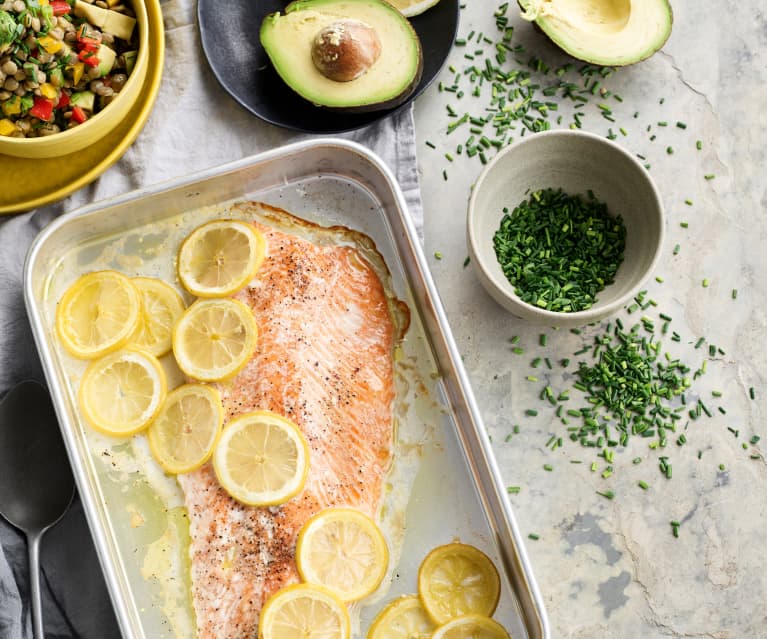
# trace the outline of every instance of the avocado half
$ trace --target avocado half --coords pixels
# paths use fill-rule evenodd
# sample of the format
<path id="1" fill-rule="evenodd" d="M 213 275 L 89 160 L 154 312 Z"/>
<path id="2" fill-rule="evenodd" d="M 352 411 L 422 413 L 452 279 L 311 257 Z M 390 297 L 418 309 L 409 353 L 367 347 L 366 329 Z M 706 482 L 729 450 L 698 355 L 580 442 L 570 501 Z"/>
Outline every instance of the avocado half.
<path id="1" fill-rule="evenodd" d="M 286 7 L 283 14 L 273 13 L 264 18 L 260 31 L 260 41 L 274 68 L 284 82 L 300 96 L 316 105 L 330 109 L 354 112 L 365 112 L 392 108 L 402 103 L 412 94 L 421 78 L 423 61 L 420 40 L 409 22 L 396 8 L 382 0 L 296 0 Z M 358 77 L 344 81 L 332 79 L 320 71 L 313 58 L 314 44 L 320 32 L 333 34 L 334 26 L 348 21 L 371 29 L 380 45 L 376 51 L 377 57 Z"/>
<path id="2" fill-rule="evenodd" d="M 671 33 L 673 18 L 672 9 L 667 0 L 518 0 L 523 11 L 522 18 L 533 22 L 556 44 L 573 57 L 601 66 L 623 66 L 638 62 L 649 57 L 664 45 Z"/>

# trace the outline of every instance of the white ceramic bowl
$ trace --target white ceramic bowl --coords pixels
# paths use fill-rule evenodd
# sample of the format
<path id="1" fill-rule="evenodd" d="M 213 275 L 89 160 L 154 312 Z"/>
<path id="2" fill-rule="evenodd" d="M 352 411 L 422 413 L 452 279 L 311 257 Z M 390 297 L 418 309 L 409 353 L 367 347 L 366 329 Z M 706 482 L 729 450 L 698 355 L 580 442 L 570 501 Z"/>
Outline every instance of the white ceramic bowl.
<path id="1" fill-rule="evenodd" d="M 534 134 L 503 149 L 484 168 L 473 188 L 468 207 L 467 232 L 469 254 L 477 276 L 490 295 L 514 315 L 537 324 L 564 327 L 582 326 L 614 314 L 633 298 L 654 269 L 661 250 L 664 234 L 664 213 L 660 195 L 649 173 L 635 157 L 617 144 L 597 135 L 574 130 L 558 130 Z M 605 203 L 611 215 L 621 215 L 626 229 L 626 241 L 624 259 L 613 282 L 600 292 L 594 305 L 586 310 L 574 312 L 553 312 L 525 303 L 517 296 L 498 263 L 493 244 L 493 237 L 500 225 L 504 207 L 511 211 L 529 196 L 530 192 L 546 188 L 560 189 L 569 194 L 585 194 L 590 188 L 598 200 Z"/>

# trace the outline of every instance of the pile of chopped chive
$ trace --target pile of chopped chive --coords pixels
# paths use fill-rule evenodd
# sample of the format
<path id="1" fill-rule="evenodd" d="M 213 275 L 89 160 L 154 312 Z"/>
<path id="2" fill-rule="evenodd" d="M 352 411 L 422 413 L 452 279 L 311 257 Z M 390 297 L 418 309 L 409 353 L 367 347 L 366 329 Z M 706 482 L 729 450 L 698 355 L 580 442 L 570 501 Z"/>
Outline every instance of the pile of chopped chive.
<path id="1" fill-rule="evenodd" d="M 587 309 L 595 303 L 598 293 L 611 283 L 623 259 L 626 229 L 620 216 L 611 217 L 605 204 L 598 201 L 590 190 L 587 197 L 566 194 L 562 190 L 544 189 L 532 193 L 529 199 L 520 203 L 510 214 L 505 207 L 501 224 L 493 239 L 495 253 L 505 275 L 522 301 L 534 306 L 556 312 L 573 312 Z"/>
<path id="2" fill-rule="evenodd" d="M 616 122 L 622 118 L 630 123 L 638 120 L 640 113 L 624 104 L 623 97 L 608 87 L 608 81 L 619 69 L 588 64 L 549 64 L 537 55 L 527 53 L 524 46 L 514 41 L 514 28 L 511 17 L 518 3 L 503 2 L 493 11 L 496 33 L 489 33 L 473 29 L 455 40 L 456 51 L 462 53 L 463 66 L 456 61 L 447 68 L 453 77 L 445 75 L 437 88 L 449 101 L 445 105 L 448 118 L 446 133 L 457 139 L 453 153 L 446 153 L 445 157 L 450 164 L 460 156 L 477 157 L 483 165 L 498 150 L 511 143 L 515 138 L 561 126 L 577 129 L 584 128 L 584 118 L 596 116 L 607 122 L 606 139 L 630 136 L 626 124 L 619 126 Z M 651 143 L 657 139 L 655 126 L 667 132 L 673 129 L 686 133 L 689 125 L 682 121 L 671 122 L 663 120 L 648 124 L 643 128 Z M 648 171 L 652 167 L 644 155 L 636 153 Z M 703 141 L 695 140 L 695 149 L 703 150 Z M 714 179 L 714 174 L 705 174 L 705 180 Z M 673 147 L 667 145 L 667 154 L 673 154 Z M 449 179 L 446 168 L 442 173 L 444 180 Z M 662 106 L 666 101 L 661 97 L 657 102 Z M 427 147 L 436 148 L 434 144 L 427 141 Z"/>
<path id="3" fill-rule="evenodd" d="M 700 389 L 694 388 L 696 381 L 705 374 L 707 361 L 725 353 L 713 343 L 701 352 L 708 356 L 695 370 L 663 349 L 662 338 L 669 337 L 672 342 L 682 342 L 681 336 L 671 329 L 672 317 L 659 311 L 657 321 L 644 314 L 628 329 L 619 317 L 598 327 L 592 339 L 574 353 L 576 359 L 558 359 L 558 365 L 564 369 L 569 388 L 557 391 L 547 380 L 538 397 L 551 405 L 555 416 L 567 430 L 567 438 L 593 451 L 600 460 L 591 463 L 591 470 L 606 479 L 615 474 L 616 454 L 629 448 L 632 438 L 640 438 L 649 449 L 661 453 L 657 458 L 659 472 L 666 480 L 673 477 L 672 451 L 688 444 L 689 427 L 702 417 L 711 418 L 728 414 L 723 406 L 709 406 Z M 625 310 L 628 315 L 647 311 L 658 304 L 642 290 Z M 763 459 L 755 448 L 761 439 L 755 435 L 741 444 L 744 450 L 751 450 L 751 459 Z M 530 366 L 537 369 L 544 363 L 549 371 L 557 365 L 547 357 L 536 356 Z M 564 437 L 552 434 L 545 446 L 553 451 L 562 446 Z M 710 392 L 713 402 L 719 402 L 723 394 L 716 389 Z M 697 351 L 707 340 L 699 337 L 692 348 Z M 611 500 L 615 495 L 612 490 L 596 493 Z M 736 439 L 741 435 L 739 428 L 727 427 Z M 538 416 L 540 411 L 529 408 L 524 412 L 529 416 Z M 637 485 L 644 491 L 651 485 L 641 479 Z M 631 462 L 638 465 L 644 458 L 635 456 Z M 539 381 L 538 376 L 527 376 L 528 381 Z M 541 334 L 540 345 L 545 347 L 546 341 Z M 571 329 L 572 333 L 581 334 L 581 329 Z M 749 397 L 756 396 L 749 388 Z"/>

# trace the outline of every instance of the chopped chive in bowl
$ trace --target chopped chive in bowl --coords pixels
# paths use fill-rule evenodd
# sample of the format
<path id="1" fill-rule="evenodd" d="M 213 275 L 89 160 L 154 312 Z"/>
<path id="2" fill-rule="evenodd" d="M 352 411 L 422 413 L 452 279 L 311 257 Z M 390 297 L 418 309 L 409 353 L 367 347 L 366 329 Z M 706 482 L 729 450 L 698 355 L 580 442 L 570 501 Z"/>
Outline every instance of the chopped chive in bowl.
<path id="1" fill-rule="evenodd" d="M 512 211 L 505 214 L 493 239 L 496 256 L 505 275 L 522 301 L 537 307 L 556 312 L 572 312 L 588 309 L 594 304 L 600 291 L 610 284 L 623 260 L 625 246 L 626 230 L 621 217 L 610 216 L 605 204 L 598 201 L 590 191 L 586 196 L 565 194 L 561 189 L 548 188 L 533 192 L 528 200 L 523 201 Z"/>

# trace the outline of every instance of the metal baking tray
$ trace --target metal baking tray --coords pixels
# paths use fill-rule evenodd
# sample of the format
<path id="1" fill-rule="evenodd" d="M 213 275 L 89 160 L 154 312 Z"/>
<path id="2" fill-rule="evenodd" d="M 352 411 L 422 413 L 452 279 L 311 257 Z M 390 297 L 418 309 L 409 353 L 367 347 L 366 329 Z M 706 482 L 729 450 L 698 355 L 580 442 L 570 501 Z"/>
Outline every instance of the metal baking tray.
<path id="1" fill-rule="evenodd" d="M 114 268 L 136 275 L 174 277 L 171 266 L 181 232 L 219 214 L 223 203 L 249 199 L 262 201 L 323 225 L 345 225 L 372 237 L 391 271 L 394 290 L 410 306 L 412 322 L 404 343 L 420 374 L 416 401 L 408 411 L 428 428 L 411 485 L 399 558 L 386 598 L 362 610 L 357 634 L 362 637 L 375 613 L 393 596 L 416 592 L 417 566 L 432 547 L 457 539 L 480 547 L 495 561 L 502 578 L 501 600 L 495 616 L 516 639 L 549 639 L 550 633 L 544 606 L 470 386 L 402 194 L 391 171 L 372 152 L 355 143 L 333 138 L 305 141 L 83 207 L 58 218 L 41 233 L 30 249 L 25 269 L 25 301 L 88 521 L 124 637 L 153 639 L 194 636 L 185 577 L 184 510 L 171 480 L 143 460 L 140 446 L 106 441 L 81 422 L 76 406 L 77 364 L 58 347 L 53 331 L 56 299 L 78 275 L 101 267 Z"/>

